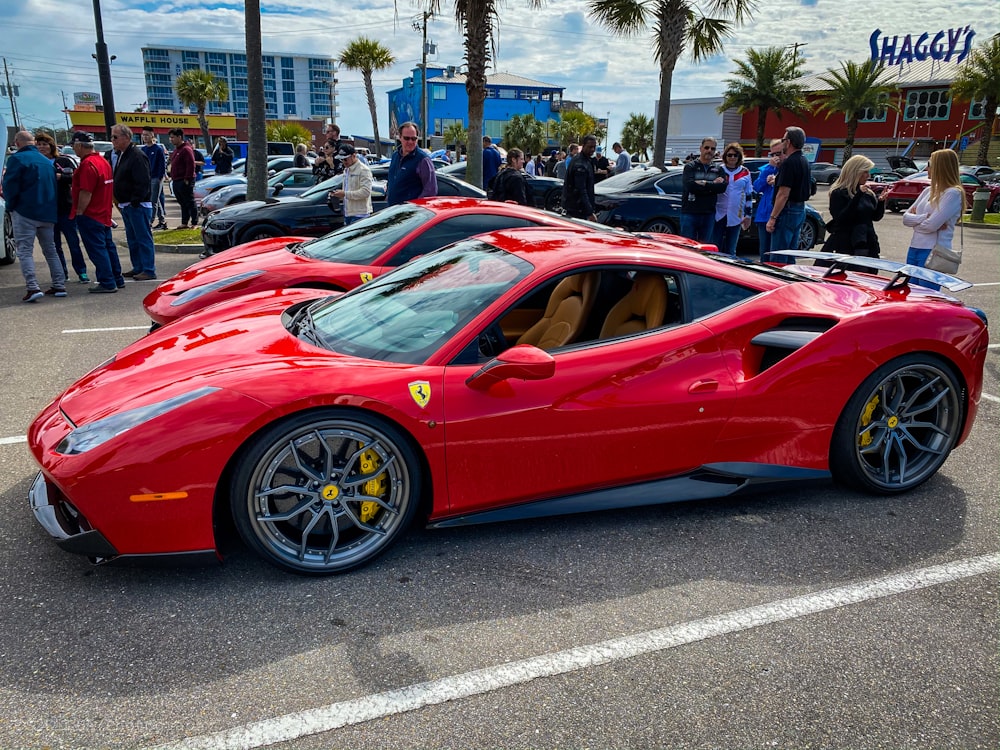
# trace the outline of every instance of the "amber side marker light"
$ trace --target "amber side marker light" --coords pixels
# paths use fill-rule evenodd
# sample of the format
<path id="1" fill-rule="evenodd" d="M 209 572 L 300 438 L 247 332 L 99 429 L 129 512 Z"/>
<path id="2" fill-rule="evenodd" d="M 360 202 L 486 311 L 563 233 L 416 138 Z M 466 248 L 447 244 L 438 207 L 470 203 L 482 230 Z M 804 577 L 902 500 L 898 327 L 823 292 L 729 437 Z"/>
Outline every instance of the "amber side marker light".
<path id="1" fill-rule="evenodd" d="M 168 500 L 183 499 L 188 497 L 188 492 L 169 492 L 165 493 L 155 493 L 135 495 L 130 496 L 130 501 L 135 503 L 146 502 L 154 502 Z"/>

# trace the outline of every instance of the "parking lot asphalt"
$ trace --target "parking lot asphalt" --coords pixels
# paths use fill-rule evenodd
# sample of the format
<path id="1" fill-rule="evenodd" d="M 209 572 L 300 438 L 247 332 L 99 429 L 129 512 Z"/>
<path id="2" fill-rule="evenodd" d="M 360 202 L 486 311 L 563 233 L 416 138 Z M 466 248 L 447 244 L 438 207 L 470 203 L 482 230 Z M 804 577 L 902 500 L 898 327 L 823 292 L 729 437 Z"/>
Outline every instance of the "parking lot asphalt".
<path id="1" fill-rule="evenodd" d="M 0 399 L 0 594 L 0 748 L 278 747 L 291 749 L 352 748 L 995 748 L 1000 745 L 1000 539 L 1000 335 L 1000 236 L 995 229 L 968 227 L 961 275 L 977 285 L 957 296 L 986 312 L 993 326 L 980 415 L 969 439 L 930 482 L 905 495 L 875 499 L 822 482 L 732 499 L 445 530 L 414 529 L 389 554 L 362 570 L 337 578 L 307 579 L 276 572 L 235 544 L 223 565 L 198 568 L 97 568 L 56 548 L 31 516 L 25 497 L 36 467 L 23 442 L 27 426 L 44 404 L 77 378 L 146 332 L 141 300 L 153 284 L 130 281 L 118 295 L 90 295 L 72 284 L 67 299 L 20 304 L 23 283 L 16 266 L 0 267 L 0 313 L 4 322 Z M 902 260 L 910 234 L 892 213 L 877 225 L 884 257 Z M 161 280 L 194 261 L 193 256 L 164 253 L 157 258 Z M 529 481 L 514 466 L 511 481 Z M 825 206 L 825 186 L 813 202 Z"/>

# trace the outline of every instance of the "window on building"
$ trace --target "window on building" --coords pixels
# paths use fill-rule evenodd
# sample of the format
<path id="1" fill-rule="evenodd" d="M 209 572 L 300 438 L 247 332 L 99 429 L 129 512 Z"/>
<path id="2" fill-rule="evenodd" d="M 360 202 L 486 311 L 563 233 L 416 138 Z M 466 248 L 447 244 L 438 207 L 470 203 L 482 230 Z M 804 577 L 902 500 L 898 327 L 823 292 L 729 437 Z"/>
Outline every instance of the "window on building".
<path id="1" fill-rule="evenodd" d="M 505 99 L 512 99 L 516 98 L 517 90 L 510 88 L 499 88 L 498 91 L 498 98 Z"/>
<path id="2" fill-rule="evenodd" d="M 436 100 L 447 100 L 447 87 L 443 85 L 429 85 L 429 94 L 431 99 Z"/>
<path id="3" fill-rule="evenodd" d="M 169 51 L 165 49 L 147 49 L 143 50 L 144 60 L 165 60 L 169 61 Z"/>
<path id="4" fill-rule="evenodd" d="M 282 68 L 282 80 L 286 82 L 291 81 L 293 82 L 295 78 L 294 70 L 289 68 Z"/>
<path id="5" fill-rule="evenodd" d="M 887 118 L 888 107 L 880 102 L 888 102 L 888 94 L 884 94 L 879 97 L 880 103 L 877 107 L 868 107 L 860 112 L 858 118 L 859 122 L 885 122 Z M 845 116 L 845 122 L 849 119 Z"/>
<path id="6" fill-rule="evenodd" d="M 949 88 L 933 89 L 912 90 L 907 92 L 903 115 L 905 121 L 947 120 L 950 116 L 951 96 Z"/>
<path id="7" fill-rule="evenodd" d="M 200 62 L 200 56 L 199 52 L 195 51 L 182 51 L 182 61 L 187 62 Z"/>
<path id="8" fill-rule="evenodd" d="M 506 125 L 506 120 L 484 120 L 483 131 L 483 135 L 491 137 L 494 141 L 502 139 L 504 129 Z"/>
<path id="9" fill-rule="evenodd" d="M 210 64 L 221 65 L 225 66 L 227 62 L 226 55 L 225 53 L 211 52 L 206 52 L 206 62 Z"/>
<path id="10" fill-rule="evenodd" d="M 294 62 L 293 58 L 289 57 L 281 57 L 281 64 L 282 68 L 294 68 Z"/>
<path id="11" fill-rule="evenodd" d="M 292 116 L 296 115 L 296 106 L 293 101 L 293 103 L 289 104 L 288 103 L 284 104 L 283 109 L 285 116 L 293 115 Z"/>
<path id="12" fill-rule="evenodd" d="M 197 63 L 186 63 L 182 66 L 184 70 L 196 70 L 200 69 L 200 65 Z"/>
<path id="13" fill-rule="evenodd" d="M 969 110 L 968 119 L 975 120 L 985 119 L 985 99 L 971 102 Z"/>

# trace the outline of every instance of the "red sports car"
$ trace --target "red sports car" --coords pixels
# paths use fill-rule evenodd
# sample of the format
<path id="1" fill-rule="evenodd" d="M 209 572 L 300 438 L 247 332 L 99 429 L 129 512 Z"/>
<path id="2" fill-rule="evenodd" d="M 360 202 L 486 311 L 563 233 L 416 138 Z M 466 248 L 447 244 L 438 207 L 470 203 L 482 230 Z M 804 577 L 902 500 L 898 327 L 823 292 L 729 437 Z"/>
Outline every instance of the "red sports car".
<path id="1" fill-rule="evenodd" d="M 230 517 L 247 545 L 276 566 L 302 574 L 335 574 L 366 563 L 387 549 L 416 517 L 442 526 L 725 496 L 757 483 L 829 477 L 873 493 L 904 492 L 931 478 L 971 430 L 980 397 L 988 334 L 985 316 L 944 293 L 907 284 L 912 275 L 959 289 L 970 286 L 953 277 L 884 260 L 821 253 L 792 255 L 831 260 L 832 267 L 771 267 L 622 234 L 519 228 L 474 237 L 429 254 L 344 295 L 305 288 L 264 292 L 202 310 L 146 336 L 78 381 L 43 410 L 29 429 L 29 446 L 42 469 L 29 491 L 32 511 L 61 547 L 104 562 L 123 557 L 217 555 L 216 529 Z M 895 273 L 890 280 L 849 270 L 856 262 Z"/>
<path id="2" fill-rule="evenodd" d="M 930 180 L 926 172 L 921 172 L 891 183 L 886 194 L 886 207 L 892 212 L 901 212 L 914 203 L 924 189 L 930 186 Z M 981 188 L 989 190 L 990 196 L 987 210 L 991 212 L 1000 212 L 1000 184 L 988 183 L 982 181 L 974 175 L 963 172 L 959 176 L 966 195 L 966 207 L 972 207 L 974 193 Z"/>
<path id="3" fill-rule="evenodd" d="M 388 208 L 362 221 L 338 229 L 320 238 L 294 237 L 267 238 L 232 248 L 195 264 L 162 283 L 146 296 L 143 305 L 156 327 L 218 302 L 260 291 L 296 287 L 346 291 L 418 256 L 476 234 L 506 228 L 539 226 L 611 230 L 601 225 L 570 219 L 543 211 L 512 204 L 468 198 L 440 197 L 420 200 Z"/>

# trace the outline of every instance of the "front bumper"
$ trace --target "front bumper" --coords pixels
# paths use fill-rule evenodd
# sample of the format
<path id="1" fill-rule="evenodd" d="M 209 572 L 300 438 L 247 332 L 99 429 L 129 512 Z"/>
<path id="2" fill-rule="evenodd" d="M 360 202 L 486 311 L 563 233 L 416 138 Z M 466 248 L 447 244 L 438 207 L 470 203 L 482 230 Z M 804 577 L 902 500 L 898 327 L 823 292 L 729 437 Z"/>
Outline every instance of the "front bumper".
<path id="1" fill-rule="evenodd" d="M 97 561 L 104 561 L 119 556 L 118 550 L 97 530 L 89 527 L 87 520 L 64 498 L 56 487 L 51 487 L 40 471 L 31 486 L 28 495 L 29 504 L 37 521 L 52 537 L 58 546 L 68 552 L 85 555 Z"/>
<path id="2" fill-rule="evenodd" d="M 228 249 L 234 245 L 233 233 L 234 229 L 224 230 L 213 229 L 206 224 L 202 229 L 201 234 L 203 243 L 205 247 L 213 252 L 218 252 Z"/>

